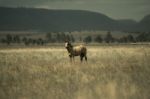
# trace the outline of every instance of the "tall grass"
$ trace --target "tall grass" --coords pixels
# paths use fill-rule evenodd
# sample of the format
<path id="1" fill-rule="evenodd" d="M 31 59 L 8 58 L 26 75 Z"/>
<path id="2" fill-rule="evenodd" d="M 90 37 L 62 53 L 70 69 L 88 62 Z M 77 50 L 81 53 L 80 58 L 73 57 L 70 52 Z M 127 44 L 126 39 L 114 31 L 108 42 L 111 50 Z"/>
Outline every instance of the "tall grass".
<path id="1" fill-rule="evenodd" d="M 88 62 L 80 63 L 79 57 L 76 57 L 74 63 L 69 62 L 68 53 L 64 48 L 37 48 L 3 49 L 0 50 L 0 99 L 149 99 L 150 97 L 150 52 L 150 48 L 138 45 L 133 47 L 129 46 L 99 46 L 101 47 L 96 46 L 92 47 L 92 46 L 88 47 Z"/>

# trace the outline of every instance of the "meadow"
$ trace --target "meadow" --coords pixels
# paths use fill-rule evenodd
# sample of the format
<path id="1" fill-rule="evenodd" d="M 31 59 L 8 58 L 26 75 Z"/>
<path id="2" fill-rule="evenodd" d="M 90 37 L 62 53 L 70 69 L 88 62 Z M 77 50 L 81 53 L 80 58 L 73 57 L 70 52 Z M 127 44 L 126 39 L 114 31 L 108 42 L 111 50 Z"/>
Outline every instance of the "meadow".
<path id="1" fill-rule="evenodd" d="M 0 48 L 0 99 L 150 99 L 150 45 L 109 45 L 105 46 L 105 45 L 99 46 L 87 46 L 88 52 L 87 56 L 89 61 L 81 63 L 78 56 L 75 58 L 75 62 L 69 62 L 68 54 L 64 46 L 35 47 L 22 48 L 16 47 L 18 48 Z"/>

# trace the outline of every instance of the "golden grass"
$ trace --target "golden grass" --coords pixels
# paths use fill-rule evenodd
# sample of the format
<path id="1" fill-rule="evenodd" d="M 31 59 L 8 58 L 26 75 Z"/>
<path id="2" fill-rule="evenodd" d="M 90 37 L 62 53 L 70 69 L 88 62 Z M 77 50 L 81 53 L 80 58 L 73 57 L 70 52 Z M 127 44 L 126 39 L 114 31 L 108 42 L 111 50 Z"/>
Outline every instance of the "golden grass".
<path id="1" fill-rule="evenodd" d="M 57 48 L 53 47 L 47 48 L 39 48 L 1 49 L 0 52 L 0 98 L 3 99 L 149 99 L 150 97 L 150 76 L 149 78 L 150 72 L 150 48 L 142 45 L 132 47 L 130 46 L 97 46 L 91 47 L 93 46 L 88 47 L 88 62 L 80 63 L 79 57 L 76 57 L 74 63 L 70 63 L 69 60 L 67 51 L 63 48 L 59 47 Z"/>

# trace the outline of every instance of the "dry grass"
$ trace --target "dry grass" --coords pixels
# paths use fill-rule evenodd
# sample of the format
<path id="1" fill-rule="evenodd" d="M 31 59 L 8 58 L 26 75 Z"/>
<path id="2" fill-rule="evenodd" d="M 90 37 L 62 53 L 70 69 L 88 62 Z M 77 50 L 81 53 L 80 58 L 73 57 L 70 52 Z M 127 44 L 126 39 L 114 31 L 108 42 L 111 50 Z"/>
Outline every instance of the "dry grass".
<path id="1" fill-rule="evenodd" d="M 65 49 L 60 47 L 56 48 L 50 47 L 52 48 L 37 48 L 3 49 L 0 50 L 0 98 L 3 99 L 150 99 L 150 54 L 150 48 L 142 45 L 132 47 L 130 46 L 102 46 L 88 47 L 88 62 L 83 62 L 82 65 L 77 57 L 74 63 L 69 63 L 68 55 Z"/>

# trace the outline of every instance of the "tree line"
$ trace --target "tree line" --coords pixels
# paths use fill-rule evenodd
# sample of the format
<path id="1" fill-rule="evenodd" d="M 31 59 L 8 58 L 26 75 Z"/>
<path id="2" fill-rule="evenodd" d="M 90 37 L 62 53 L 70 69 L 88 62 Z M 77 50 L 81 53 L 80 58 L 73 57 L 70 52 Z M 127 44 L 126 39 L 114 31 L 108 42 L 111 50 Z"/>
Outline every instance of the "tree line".
<path id="1" fill-rule="evenodd" d="M 150 33 L 139 33 L 136 37 L 130 34 L 125 36 L 123 36 L 119 38 L 112 37 L 114 36 L 110 33 L 112 32 L 106 32 L 108 33 L 104 36 L 106 37 L 102 37 L 101 35 L 98 35 L 94 38 L 91 37 L 93 36 L 86 36 L 83 41 L 87 43 L 94 42 L 92 41 L 99 43 L 105 42 L 106 43 L 112 43 L 116 42 L 121 43 L 129 43 L 144 42 L 150 42 Z"/>
<path id="2" fill-rule="evenodd" d="M 35 39 L 26 37 L 22 37 L 18 35 L 13 35 L 7 34 L 5 37 L 0 39 L 0 42 L 8 45 L 13 44 L 21 44 L 22 43 L 26 45 L 32 45 L 30 44 L 35 45 L 44 45 L 45 42 L 46 41 L 41 38 L 39 38 Z"/>
<path id="3" fill-rule="evenodd" d="M 8 34 L 3 38 L 0 39 L 0 42 L 8 45 L 16 43 L 17 44 L 21 44 L 23 43 L 25 45 L 43 45 L 47 43 L 61 43 L 65 41 L 66 40 L 73 42 L 77 41 L 76 40 L 72 34 L 58 33 L 53 34 L 51 33 L 47 33 L 45 37 L 46 38 L 35 38 L 25 37 L 24 35 L 24 37 L 17 35 L 12 35 Z M 80 36 L 79 41 L 82 41 L 86 43 L 96 42 L 99 43 L 105 42 L 108 43 L 112 43 L 116 42 L 121 43 L 128 43 L 145 42 L 150 42 L 150 33 L 139 33 L 136 37 L 130 34 L 125 36 L 123 36 L 119 38 L 115 38 L 111 33 L 112 32 L 107 32 L 107 33 L 104 38 L 100 35 L 95 36 L 97 37 L 93 37 L 90 35 L 83 38 L 81 38 Z"/>
<path id="4" fill-rule="evenodd" d="M 70 35 L 63 33 L 55 33 L 55 35 L 54 35 L 51 33 L 47 33 L 44 38 L 40 38 L 26 37 L 27 36 L 22 37 L 21 35 L 14 35 L 8 34 L 4 37 L 0 39 L 0 43 L 6 44 L 8 45 L 13 44 L 17 44 L 32 45 L 43 45 L 49 43 L 60 43 L 65 41 L 66 40 L 73 42 L 75 42 L 75 40 L 74 36 L 70 34 Z"/>

